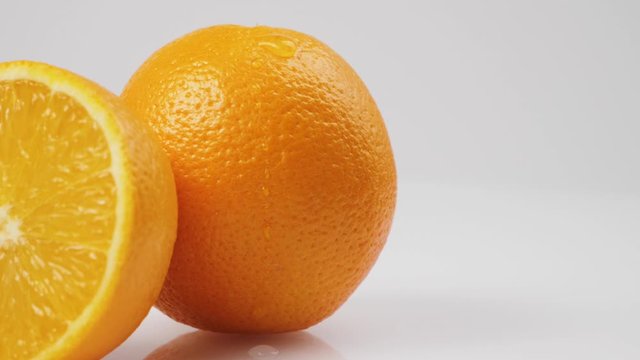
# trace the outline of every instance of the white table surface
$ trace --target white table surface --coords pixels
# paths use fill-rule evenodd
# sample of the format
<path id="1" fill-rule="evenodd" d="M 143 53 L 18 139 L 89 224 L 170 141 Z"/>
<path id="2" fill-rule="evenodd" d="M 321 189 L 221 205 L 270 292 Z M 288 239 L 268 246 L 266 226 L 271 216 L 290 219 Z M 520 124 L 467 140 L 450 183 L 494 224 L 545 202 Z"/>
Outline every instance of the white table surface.
<path id="1" fill-rule="evenodd" d="M 612 193 L 543 188 L 470 187 L 421 183 L 402 183 L 394 227 L 386 248 L 374 269 L 354 296 L 332 317 L 307 331 L 294 334 L 259 337 L 230 336 L 201 332 L 173 321 L 156 310 L 152 311 L 138 330 L 106 359 L 251 359 L 250 352 L 256 346 L 267 345 L 277 349 L 279 355 L 256 358 L 333 360 L 424 359 L 563 359 L 640 359 L 640 224 L 640 195 L 633 193 Z"/>

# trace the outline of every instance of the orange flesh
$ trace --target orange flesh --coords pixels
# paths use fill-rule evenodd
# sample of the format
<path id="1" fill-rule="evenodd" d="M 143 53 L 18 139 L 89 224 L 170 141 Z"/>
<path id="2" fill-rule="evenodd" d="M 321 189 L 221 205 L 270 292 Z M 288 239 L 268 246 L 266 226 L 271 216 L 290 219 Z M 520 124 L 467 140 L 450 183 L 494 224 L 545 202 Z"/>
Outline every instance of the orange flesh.
<path id="1" fill-rule="evenodd" d="M 111 170 L 111 156 L 104 134 L 82 105 L 67 95 L 53 91 L 43 84 L 29 80 L 0 81 L 0 290 L 0 359 L 20 359 L 34 357 L 45 347 L 56 342 L 91 301 L 102 281 L 115 224 L 116 186 Z"/>

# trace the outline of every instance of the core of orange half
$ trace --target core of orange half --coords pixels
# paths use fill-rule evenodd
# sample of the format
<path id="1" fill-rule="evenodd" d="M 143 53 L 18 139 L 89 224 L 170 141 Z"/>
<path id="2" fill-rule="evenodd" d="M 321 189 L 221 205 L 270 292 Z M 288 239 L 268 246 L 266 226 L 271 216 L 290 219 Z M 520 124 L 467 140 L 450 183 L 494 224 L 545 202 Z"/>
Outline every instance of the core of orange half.
<path id="1" fill-rule="evenodd" d="M 127 338 L 144 318 L 158 295 L 170 261 L 177 225 L 177 208 L 174 182 L 169 163 L 149 128 L 130 114 L 117 97 L 94 83 L 70 72 L 46 64 L 22 61 L 0 64 L 0 359 L 93 359 L 102 357 Z"/>

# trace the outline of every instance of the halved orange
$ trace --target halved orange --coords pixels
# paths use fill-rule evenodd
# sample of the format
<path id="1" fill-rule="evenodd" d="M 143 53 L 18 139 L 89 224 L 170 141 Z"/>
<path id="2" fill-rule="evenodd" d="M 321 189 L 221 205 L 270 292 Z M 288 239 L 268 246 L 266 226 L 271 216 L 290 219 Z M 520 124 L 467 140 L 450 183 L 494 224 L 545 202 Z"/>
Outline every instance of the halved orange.
<path id="1" fill-rule="evenodd" d="M 128 337 L 148 312 L 159 292 L 168 267 L 175 238 L 177 213 L 175 188 L 169 163 L 149 128 L 130 114 L 117 97 L 93 83 L 73 73 L 45 64 L 21 61 L 0 64 L 0 359 L 89 359 L 102 357 Z"/>

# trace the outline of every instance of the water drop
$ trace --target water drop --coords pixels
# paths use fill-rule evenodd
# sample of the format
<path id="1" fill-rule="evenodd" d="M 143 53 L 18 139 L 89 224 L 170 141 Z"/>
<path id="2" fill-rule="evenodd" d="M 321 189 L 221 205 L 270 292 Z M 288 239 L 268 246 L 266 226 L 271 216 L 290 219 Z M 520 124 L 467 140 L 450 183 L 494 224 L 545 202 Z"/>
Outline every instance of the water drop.
<path id="1" fill-rule="evenodd" d="M 279 350 L 271 346 L 267 345 L 259 345 L 250 349 L 248 352 L 251 358 L 258 359 L 267 359 L 274 358 L 279 355 Z"/>
<path id="2" fill-rule="evenodd" d="M 258 44 L 261 47 L 267 50 L 271 53 L 277 56 L 285 58 L 289 58 L 296 54 L 297 48 L 296 44 L 290 39 L 286 37 L 282 36 L 277 36 L 268 36 L 262 37 Z"/>

